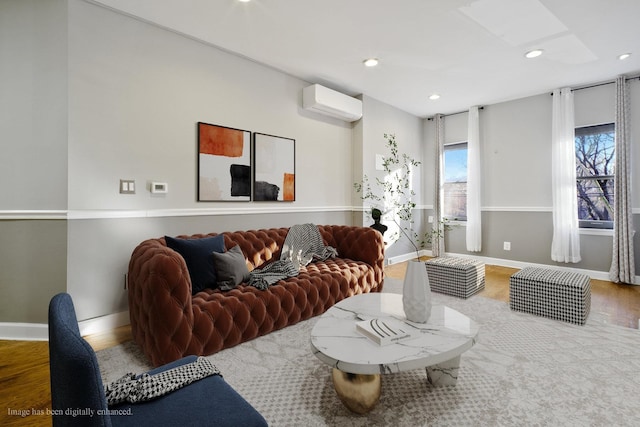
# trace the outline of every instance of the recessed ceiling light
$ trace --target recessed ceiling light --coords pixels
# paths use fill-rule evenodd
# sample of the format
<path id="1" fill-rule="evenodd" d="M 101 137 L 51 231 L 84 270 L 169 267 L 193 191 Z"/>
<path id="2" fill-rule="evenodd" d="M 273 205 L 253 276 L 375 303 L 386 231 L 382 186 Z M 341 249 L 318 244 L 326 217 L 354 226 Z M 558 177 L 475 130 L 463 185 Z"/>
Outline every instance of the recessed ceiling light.
<path id="1" fill-rule="evenodd" d="M 429 99 L 432 100 L 436 100 L 440 98 L 440 95 L 438 94 L 433 94 L 429 96 Z"/>
<path id="2" fill-rule="evenodd" d="M 379 61 L 377 58 L 371 58 L 364 60 L 363 63 L 366 67 L 373 67 L 378 65 Z"/>
<path id="3" fill-rule="evenodd" d="M 528 51 L 524 56 L 529 59 L 537 57 L 541 55 L 542 55 L 543 51 L 542 49 L 533 49 L 535 50 Z"/>
<path id="4" fill-rule="evenodd" d="M 623 60 L 628 59 L 631 55 L 631 53 L 625 53 L 618 56 L 619 61 L 620 60 Z"/>
<path id="5" fill-rule="evenodd" d="M 244 2 L 249 2 L 252 0 L 239 0 L 237 1 Z"/>

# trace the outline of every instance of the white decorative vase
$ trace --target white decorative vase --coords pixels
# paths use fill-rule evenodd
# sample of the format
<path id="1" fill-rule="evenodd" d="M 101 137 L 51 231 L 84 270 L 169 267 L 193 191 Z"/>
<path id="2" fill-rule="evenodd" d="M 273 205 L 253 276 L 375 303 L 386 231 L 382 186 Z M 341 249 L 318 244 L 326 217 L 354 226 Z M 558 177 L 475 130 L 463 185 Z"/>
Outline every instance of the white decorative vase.
<path id="1" fill-rule="evenodd" d="M 405 314 L 408 320 L 419 323 L 427 323 L 431 314 L 431 292 L 425 262 L 415 261 L 408 261 L 408 264 L 403 286 L 403 306 Z"/>

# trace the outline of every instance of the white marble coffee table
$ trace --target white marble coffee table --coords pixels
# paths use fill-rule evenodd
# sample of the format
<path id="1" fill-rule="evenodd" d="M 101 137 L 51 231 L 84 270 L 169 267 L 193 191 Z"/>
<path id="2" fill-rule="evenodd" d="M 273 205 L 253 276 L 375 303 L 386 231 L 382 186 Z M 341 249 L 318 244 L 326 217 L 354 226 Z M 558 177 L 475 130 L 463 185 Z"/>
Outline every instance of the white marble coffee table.
<path id="1" fill-rule="evenodd" d="M 311 347 L 314 355 L 323 362 L 334 368 L 334 385 L 343 403 L 352 409 L 341 394 L 338 383 L 357 380 L 378 389 L 378 394 L 373 405 L 378 401 L 380 385 L 379 375 L 395 373 L 416 369 L 426 368 L 427 378 L 430 383 L 437 386 L 456 384 L 461 354 L 475 344 L 478 335 L 479 327 L 472 319 L 446 306 L 434 305 L 429 322 L 422 324 L 407 321 L 402 306 L 402 296 L 398 294 L 382 293 L 369 293 L 350 297 L 336 304 L 321 316 L 311 332 Z M 355 322 L 382 317 L 389 317 L 405 321 L 408 327 L 419 330 L 419 337 L 385 346 L 381 346 L 364 336 L 356 330 Z M 366 410 L 356 412 L 365 412 L 373 407 L 370 402 Z M 376 376 L 369 378 L 356 375 Z"/>

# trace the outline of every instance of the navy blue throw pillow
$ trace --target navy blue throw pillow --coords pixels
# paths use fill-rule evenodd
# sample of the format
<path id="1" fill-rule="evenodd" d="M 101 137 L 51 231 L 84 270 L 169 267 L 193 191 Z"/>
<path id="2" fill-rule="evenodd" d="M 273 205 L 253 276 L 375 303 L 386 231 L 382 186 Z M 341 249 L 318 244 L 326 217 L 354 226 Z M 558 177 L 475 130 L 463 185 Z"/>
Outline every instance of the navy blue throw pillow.
<path id="1" fill-rule="evenodd" d="M 224 235 L 221 234 L 214 237 L 199 238 L 193 239 L 181 239 L 165 236 L 165 240 L 168 247 L 178 252 L 185 260 L 188 269 L 192 284 L 192 295 L 206 288 L 216 288 L 217 284 L 216 274 L 212 254 L 214 252 L 225 253 Z"/>

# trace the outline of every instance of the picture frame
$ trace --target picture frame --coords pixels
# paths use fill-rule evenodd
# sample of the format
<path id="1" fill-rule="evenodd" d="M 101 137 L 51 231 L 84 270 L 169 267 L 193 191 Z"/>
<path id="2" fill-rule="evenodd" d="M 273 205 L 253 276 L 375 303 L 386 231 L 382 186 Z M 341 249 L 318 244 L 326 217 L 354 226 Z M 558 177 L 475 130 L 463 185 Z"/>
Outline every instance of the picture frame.
<path id="1" fill-rule="evenodd" d="M 198 172 L 197 201 L 202 202 L 229 201 L 250 201 L 252 197 L 252 175 L 253 177 L 251 131 L 201 122 L 197 122 L 198 144 Z"/>
<path id="2" fill-rule="evenodd" d="M 295 185 L 295 139 L 255 132 L 253 136 L 254 169 L 253 190 L 253 201 L 268 201 L 291 202 L 296 200 Z"/>

